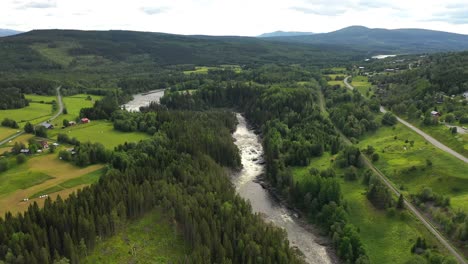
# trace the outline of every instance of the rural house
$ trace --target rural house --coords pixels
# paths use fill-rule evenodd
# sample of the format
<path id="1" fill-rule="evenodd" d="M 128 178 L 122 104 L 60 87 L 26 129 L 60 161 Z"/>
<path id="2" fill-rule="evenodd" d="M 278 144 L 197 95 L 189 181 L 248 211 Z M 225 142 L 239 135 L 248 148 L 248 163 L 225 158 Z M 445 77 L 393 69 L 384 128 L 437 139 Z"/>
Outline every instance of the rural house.
<path id="1" fill-rule="evenodd" d="M 55 127 L 53 125 L 47 122 L 44 122 L 40 124 L 42 126 L 48 129 L 52 129 Z"/>
<path id="2" fill-rule="evenodd" d="M 81 121 L 81 123 L 85 124 L 90 122 L 91 121 L 87 118 L 82 118 Z"/>
<path id="3" fill-rule="evenodd" d="M 434 117 L 440 117 L 441 115 L 439 112 L 435 111 L 431 111 L 431 115 Z"/>

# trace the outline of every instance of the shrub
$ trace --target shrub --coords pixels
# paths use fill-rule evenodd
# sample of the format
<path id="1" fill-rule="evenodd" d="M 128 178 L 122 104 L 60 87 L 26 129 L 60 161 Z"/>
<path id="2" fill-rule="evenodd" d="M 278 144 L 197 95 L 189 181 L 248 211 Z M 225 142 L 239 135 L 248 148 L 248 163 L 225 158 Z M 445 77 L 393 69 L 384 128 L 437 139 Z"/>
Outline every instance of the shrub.
<path id="1" fill-rule="evenodd" d="M 17 155 L 16 158 L 17 163 L 20 164 L 24 163 L 26 160 L 27 159 L 25 155 L 21 153 L 22 154 Z"/>

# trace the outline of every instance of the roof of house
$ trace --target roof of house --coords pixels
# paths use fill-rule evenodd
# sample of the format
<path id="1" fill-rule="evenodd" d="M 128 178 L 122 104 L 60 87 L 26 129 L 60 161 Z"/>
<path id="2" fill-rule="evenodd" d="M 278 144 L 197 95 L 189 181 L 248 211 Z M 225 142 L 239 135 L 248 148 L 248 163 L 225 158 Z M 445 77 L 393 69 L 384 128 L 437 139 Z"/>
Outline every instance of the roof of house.
<path id="1" fill-rule="evenodd" d="M 46 128 L 52 128 L 53 126 L 53 125 L 47 122 L 44 122 L 40 124 L 42 126 Z"/>

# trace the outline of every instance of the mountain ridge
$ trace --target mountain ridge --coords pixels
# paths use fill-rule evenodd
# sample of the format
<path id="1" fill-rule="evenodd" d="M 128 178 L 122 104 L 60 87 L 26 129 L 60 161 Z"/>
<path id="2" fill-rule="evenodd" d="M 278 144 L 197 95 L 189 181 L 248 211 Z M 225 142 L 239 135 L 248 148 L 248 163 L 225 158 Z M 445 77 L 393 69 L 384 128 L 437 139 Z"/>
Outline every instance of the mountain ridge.
<path id="1" fill-rule="evenodd" d="M 4 29 L 0 28 L 0 37 L 3 37 L 15 35 L 23 33 L 23 32 L 15 30 L 9 29 Z"/>
<path id="2" fill-rule="evenodd" d="M 343 45 L 362 49 L 372 53 L 390 52 L 409 53 L 427 53 L 450 51 L 461 51 L 468 50 L 468 35 L 434 30 L 411 28 L 393 29 L 373 28 L 369 28 L 362 26 L 351 26 L 327 33 L 321 33 L 305 36 L 290 36 L 265 38 L 265 40 L 295 43 L 312 44 L 319 44 L 332 43 L 338 45 Z"/>

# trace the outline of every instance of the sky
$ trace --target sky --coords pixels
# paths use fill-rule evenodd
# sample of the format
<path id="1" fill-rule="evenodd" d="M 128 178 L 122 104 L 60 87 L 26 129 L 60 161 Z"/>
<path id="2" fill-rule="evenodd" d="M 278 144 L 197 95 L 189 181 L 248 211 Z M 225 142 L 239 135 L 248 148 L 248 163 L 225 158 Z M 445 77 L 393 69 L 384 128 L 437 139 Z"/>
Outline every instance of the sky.
<path id="1" fill-rule="evenodd" d="M 278 31 L 301 31 L 318 33 L 334 31 L 352 25 L 360 25 L 372 28 L 421 28 L 468 34 L 468 0 L 329 0 L 323 1 L 313 0 L 188 0 L 12 0 L 0 0 L 0 28 L 28 31 L 34 29 L 57 29 L 107 30 L 114 29 L 159 32 L 182 34 L 229 35 L 255 36 L 267 32 Z"/>

